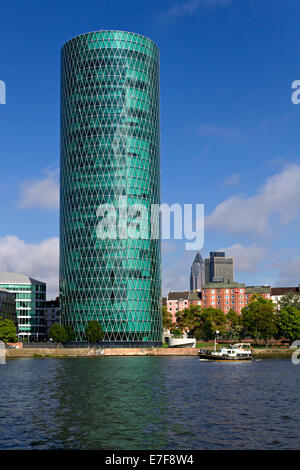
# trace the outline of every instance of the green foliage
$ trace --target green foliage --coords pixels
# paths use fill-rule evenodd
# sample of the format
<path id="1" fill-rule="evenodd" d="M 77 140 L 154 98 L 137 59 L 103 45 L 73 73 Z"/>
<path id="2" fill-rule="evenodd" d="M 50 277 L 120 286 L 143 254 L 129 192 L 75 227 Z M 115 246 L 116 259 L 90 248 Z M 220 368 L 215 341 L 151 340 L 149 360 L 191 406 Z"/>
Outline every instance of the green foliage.
<path id="1" fill-rule="evenodd" d="M 168 311 L 166 306 L 162 306 L 162 325 L 164 329 L 168 329 L 172 328 L 173 324 L 172 320 L 172 316 L 170 312 Z"/>
<path id="2" fill-rule="evenodd" d="M 85 334 L 87 339 L 89 343 L 95 344 L 102 340 L 104 336 L 104 334 L 103 330 L 101 326 L 96 320 L 91 320 L 88 324 L 85 330 Z"/>
<path id="3" fill-rule="evenodd" d="M 227 330 L 226 335 L 230 338 L 238 338 L 241 336 L 242 328 L 242 319 L 241 315 L 239 315 L 232 309 L 230 309 L 227 314 L 226 317 L 226 328 Z"/>
<path id="4" fill-rule="evenodd" d="M 75 332 L 71 326 L 67 325 L 64 327 L 66 332 L 67 337 L 67 341 L 75 341 L 76 337 L 76 336 Z"/>
<path id="5" fill-rule="evenodd" d="M 221 309 L 216 309 L 212 307 L 202 309 L 201 315 L 201 321 L 199 327 L 199 331 L 202 335 L 201 339 L 210 340 L 214 339 L 216 329 L 220 332 L 220 336 L 224 336 L 226 332 L 226 316 Z"/>
<path id="6" fill-rule="evenodd" d="M 184 330 L 188 330 L 192 333 L 198 328 L 200 324 L 201 314 L 201 307 L 192 305 L 191 307 L 183 310 L 176 313 L 176 324 L 180 329 Z"/>
<path id="7" fill-rule="evenodd" d="M 178 338 L 182 338 L 183 334 L 183 331 L 181 329 L 177 328 L 172 328 L 170 331 L 173 336 L 173 337 Z"/>
<path id="8" fill-rule="evenodd" d="M 246 335 L 248 335 L 255 339 L 262 339 L 266 340 L 275 336 L 278 330 L 277 325 L 277 318 L 272 300 L 266 299 L 258 295 L 254 295 L 247 306 L 243 308 L 242 313 L 242 318 L 244 333 Z"/>
<path id="9" fill-rule="evenodd" d="M 1 340 L 6 343 L 7 342 L 16 342 L 17 340 L 17 330 L 15 325 L 13 321 L 0 317 L 0 340 Z"/>
<path id="10" fill-rule="evenodd" d="M 300 295 L 295 295 L 292 293 L 288 293 L 287 295 L 283 296 L 282 297 L 280 301 L 279 300 L 280 309 L 282 309 L 286 307 L 293 307 L 299 310 L 300 310 Z"/>
<path id="11" fill-rule="evenodd" d="M 282 337 L 289 339 L 293 341 L 300 338 L 300 310 L 294 307 L 290 306 L 285 306 L 287 307 L 281 309 L 279 314 L 278 323 L 279 334 L 281 338 Z"/>
<path id="12" fill-rule="evenodd" d="M 211 307 L 201 309 L 201 306 L 191 306 L 190 308 L 186 309 L 176 314 L 177 323 L 178 327 L 182 329 L 189 330 L 193 336 L 197 339 L 203 339 L 208 340 L 214 338 L 215 332 L 216 330 L 220 331 L 220 335 L 224 335 L 226 331 L 226 317 L 222 310 Z"/>
<path id="13" fill-rule="evenodd" d="M 59 324 L 52 324 L 50 328 L 49 333 L 50 339 L 51 337 L 54 342 L 66 342 L 68 339 L 67 332 L 64 326 L 63 326 Z"/>

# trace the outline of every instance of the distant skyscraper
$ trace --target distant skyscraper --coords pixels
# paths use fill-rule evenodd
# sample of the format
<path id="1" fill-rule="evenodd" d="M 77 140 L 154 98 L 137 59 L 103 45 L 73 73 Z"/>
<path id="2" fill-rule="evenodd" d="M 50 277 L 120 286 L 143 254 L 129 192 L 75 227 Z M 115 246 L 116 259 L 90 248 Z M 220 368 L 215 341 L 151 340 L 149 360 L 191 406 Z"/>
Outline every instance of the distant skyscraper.
<path id="1" fill-rule="evenodd" d="M 190 282 L 190 291 L 198 290 L 202 288 L 202 284 L 204 284 L 203 267 L 204 263 L 201 255 L 198 251 L 191 267 Z"/>
<path id="2" fill-rule="evenodd" d="M 234 278 L 233 269 L 233 258 L 225 257 L 225 252 L 210 252 L 210 258 L 205 259 L 205 283 L 232 283 Z"/>

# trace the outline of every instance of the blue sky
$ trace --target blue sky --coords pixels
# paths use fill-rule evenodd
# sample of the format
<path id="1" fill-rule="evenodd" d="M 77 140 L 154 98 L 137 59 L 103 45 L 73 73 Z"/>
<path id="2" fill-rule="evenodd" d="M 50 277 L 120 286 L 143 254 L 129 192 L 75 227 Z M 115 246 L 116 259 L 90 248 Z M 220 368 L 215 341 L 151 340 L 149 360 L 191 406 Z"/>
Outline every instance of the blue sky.
<path id="1" fill-rule="evenodd" d="M 84 32 L 101 29 L 119 29 L 137 32 L 149 37 L 159 45 L 161 56 L 161 127 L 162 201 L 168 203 L 204 203 L 206 214 L 204 256 L 211 250 L 224 249 L 235 258 L 235 277 L 237 281 L 253 284 L 295 285 L 300 282 L 299 216 L 300 202 L 300 176 L 299 143 L 300 106 L 291 103 L 291 82 L 300 78 L 299 46 L 299 26 L 300 0 L 142 0 L 86 0 L 51 0 L 21 1 L 11 0 L 1 4 L 0 27 L 1 52 L 0 77 L 7 85 L 7 103 L 0 106 L 0 147 L 1 161 L 0 184 L 1 217 L 0 234 L 0 269 L 25 272 L 48 282 L 50 298 L 57 292 L 58 228 L 59 106 L 60 80 L 60 49 L 68 39 Z M 163 246 L 164 291 L 188 288 L 189 266 L 196 253 L 184 251 L 184 241 L 164 241 Z"/>

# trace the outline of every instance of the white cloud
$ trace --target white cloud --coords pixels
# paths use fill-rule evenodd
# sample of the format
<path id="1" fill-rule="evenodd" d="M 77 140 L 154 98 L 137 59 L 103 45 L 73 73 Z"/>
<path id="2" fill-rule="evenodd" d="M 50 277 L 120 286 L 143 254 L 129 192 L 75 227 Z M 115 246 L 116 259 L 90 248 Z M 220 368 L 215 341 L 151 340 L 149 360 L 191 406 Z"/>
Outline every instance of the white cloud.
<path id="1" fill-rule="evenodd" d="M 59 241 L 58 237 L 46 239 L 37 244 L 29 244 L 15 236 L 8 235 L 0 240 L 0 271 L 7 272 L 15 272 L 27 275 L 36 279 L 47 283 L 47 298 L 52 298 L 58 295 L 58 277 L 59 255 Z"/>
<path id="2" fill-rule="evenodd" d="M 59 191 L 58 170 L 47 173 L 46 177 L 40 180 L 36 181 L 26 181 L 21 184 L 20 193 L 21 191 L 19 202 L 17 206 L 23 209 L 33 208 L 52 209 L 59 209 Z"/>
<path id="3" fill-rule="evenodd" d="M 231 175 L 226 179 L 224 181 L 224 185 L 231 186 L 233 186 L 239 184 L 241 176 L 240 173 L 236 173 Z"/>
<path id="4" fill-rule="evenodd" d="M 277 286 L 298 286 L 300 283 L 300 256 L 287 260 L 283 263 L 283 266 L 279 272 L 278 277 L 276 283 Z"/>
<path id="5" fill-rule="evenodd" d="M 221 250 L 226 252 L 226 256 L 233 257 L 234 261 L 234 269 L 235 273 L 249 273 L 257 271 L 260 263 L 266 259 L 267 254 L 267 250 L 255 244 L 248 246 L 240 244 L 236 244 Z"/>
<path id="6" fill-rule="evenodd" d="M 196 252 L 190 251 L 184 251 L 180 257 L 176 257 L 168 258 L 167 256 L 163 256 L 162 263 L 162 274 L 163 284 L 162 289 L 164 297 L 171 291 L 182 291 L 189 290 L 189 283 L 190 269 L 193 259 L 195 258 Z"/>
<path id="7" fill-rule="evenodd" d="M 206 217 L 206 227 L 225 230 L 231 233 L 249 233 L 261 235 L 265 235 L 270 227 L 270 217 L 274 215 L 280 216 L 278 222 L 283 225 L 287 224 L 294 221 L 298 218 L 300 206 L 300 166 L 295 164 L 286 168 L 281 172 L 267 179 L 265 183 L 255 195 L 250 197 L 238 194 L 225 200 L 216 207 L 212 214 Z"/>
<path id="8" fill-rule="evenodd" d="M 162 256 L 166 255 L 170 253 L 173 253 L 177 251 L 177 247 L 175 243 L 172 241 L 164 241 L 164 239 L 161 243 L 161 246 Z"/>
<path id="9" fill-rule="evenodd" d="M 243 134 L 239 130 L 232 128 L 228 127 L 224 127 L 204 124 L 205 125 L 200 125 L 197 130 L 199 134 L 203 137 L 216 138 L 232 138 L 239 137 Z"/>
<path id="10" fill-rule="evenodd" d="M 166 12 L 164 16 L 171 18 L 194 14 L 199 8 L 204 7 L 209 7 L 226 6 L 233 2 L 231 0 L 188 0 L 182 3 L 178 3 L 173 6 Z"/>

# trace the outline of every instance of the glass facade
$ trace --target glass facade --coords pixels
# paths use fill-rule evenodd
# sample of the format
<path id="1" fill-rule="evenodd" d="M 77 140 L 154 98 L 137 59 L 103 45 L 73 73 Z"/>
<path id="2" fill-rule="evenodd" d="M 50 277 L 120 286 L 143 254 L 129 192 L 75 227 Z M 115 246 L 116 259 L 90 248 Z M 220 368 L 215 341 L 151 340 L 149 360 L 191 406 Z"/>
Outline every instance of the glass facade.
<path id="1" fill-rule="evenodd" d="M 44 340 L 46 335 L 45 302 L 46 304 L 46 284 L 37 282 L 31 282 L 25 283 L 17 282 L 15 283 L 7 281 L 7 282 L 0 283 L 0 286 L 15 294 L 18 329 L 18 336 L 23 341 L 29 341 L 36 340 L 34 341 Z"/>
<path id="2" fill-rule="evenodd" d="M 78 340 L 84 340 L 86 324 L 91 320 L 98 320 L 105 332 L 105 342 L 142 342 L 146 345 L 159 345 L 162 339 L 161 302 L 160 239 L 150 239 L 150 217 L 147 220 L 148 237 L 142 235 L 138 238 L 123 238 L 118 230 L 114 238 L 100 238 L 97 229 L 99 222 L 99 205 L 108 204 L 118 208 L 122 200 L 128 207 L 138 203 L 150 210 L 152 204 L 160 204 L 160 134 L 159 111 L 159 52 L 157 46 L 150 40 L 138 34 L 118 31 L 100 31 L 81 35 L 67 42 L 62 49 L 61 110 L 61 196 L 60 225 L 60 299 L 63 323 L 71 326 L 76 332 Z M 156 229 L 160 232 L 159 223 L 156 219 Z"/>
<path id="3" fill-rule="evenodd" d="M 17 325 L 16 306 L 15 295 L 7 290 L 1 287 L 0 288 L 0 318 L 10 319 L 12 321 Z"/>

